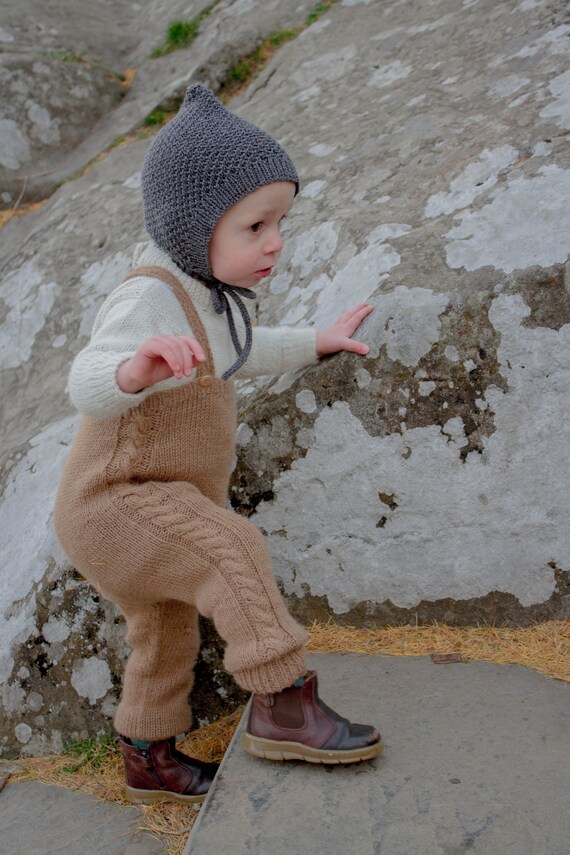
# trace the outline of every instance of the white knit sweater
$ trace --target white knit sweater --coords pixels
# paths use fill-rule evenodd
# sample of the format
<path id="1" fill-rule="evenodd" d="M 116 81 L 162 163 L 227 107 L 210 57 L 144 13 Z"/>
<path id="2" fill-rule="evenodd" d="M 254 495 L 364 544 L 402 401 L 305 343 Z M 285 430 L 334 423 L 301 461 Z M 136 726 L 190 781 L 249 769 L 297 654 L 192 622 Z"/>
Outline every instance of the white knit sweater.
<path id="1" fill-rule="evenodd" d="M 191 377 L 167 379 L 135 394 L 124 393 L 117 384 L 116 376 L 119 365 L 132 356 L 143 341 L 156 334 L 188 336 L 193 334 L 180 304 L 167 284 L 148 277 L 136 277 L 118 286 L 104 302 L 96 317 L 90 343 L 74 359 L 69 378 L 69 394 L 74 405 L 81 414 L 97 418 L 112 418 L 139 404 L 152 393 L 175 387 L 189 381 Z M 252 349 L 247 361 L 235 375 L 236 379 L 268 375 L 278 375 L 305 367 L 317 361 L 315 328 L 254 327 Z M 226 315 L 217 315 L 213 308 L 209 288 L 183 273 L 153 242 L 137 246 L 134 256 L 134 266 L 156 265 L 166 268 L 178 278 L 190 297 L 204 326 L 212 353 L 216 376 L 221 376 L 235 361 L 236 355 L 229 333 Z M 240 341 L 244 341 L 245 333 L 242 319 L 236 310 L 234 317 Z"/>

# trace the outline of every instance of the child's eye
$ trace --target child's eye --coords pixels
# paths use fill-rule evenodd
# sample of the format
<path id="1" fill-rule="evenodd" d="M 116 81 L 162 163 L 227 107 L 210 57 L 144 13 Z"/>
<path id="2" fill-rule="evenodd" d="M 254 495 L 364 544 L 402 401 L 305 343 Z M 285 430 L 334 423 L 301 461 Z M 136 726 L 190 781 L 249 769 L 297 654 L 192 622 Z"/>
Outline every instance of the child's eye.
<path id="1" fill-rule="evenodd" d="M 259 222 L 255 223 L 250 227 L 252 232 L 257 233 L 261 228 L 263 224 L 262 222 Z"/>

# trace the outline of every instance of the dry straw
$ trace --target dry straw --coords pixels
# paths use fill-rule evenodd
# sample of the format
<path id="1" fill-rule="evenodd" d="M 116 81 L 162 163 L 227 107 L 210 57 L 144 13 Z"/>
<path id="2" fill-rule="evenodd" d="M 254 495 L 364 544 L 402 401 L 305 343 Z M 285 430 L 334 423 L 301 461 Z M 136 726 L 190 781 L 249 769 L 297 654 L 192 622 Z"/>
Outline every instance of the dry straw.
<path id="1" fill-rule="evenodd" d="M 349 626 L 340 626 L 331 621 L 327 623 L 314 623 L 310 630 L 309 649 L 315 652 L 347 652 L 374 655 L 380 654 L 397 655 L 424 655 L 458 653 L 463 661 L 482 660 L 499 664 L 516 664 L 523 665 L 556 679 L 570 681 L 570 621 L 551 621 L 520 629 L 501 627 L 453 627 L 438 624 L 414 627 L 406 626 L 392 627 L 385 629 L 359 629 Z"/>
<path id="2" fill-rule="evenodd" d="M 521 629 L 486 627 L 455 628 L 443 625 L 393 627 L 385 629 L 362 629 L 338 625 L 331 620 L 327 623 L 314 623 L 309 630 L 309 649 L 314 652 L 381 654 L 401 656 L 420 655 L 457 654 L 464 662 L 480 660 L 501 664 L 517 664 L 526 666 L 553 678 L 570 682 L 570 622 L 552 621 Z M 84 752 L 56 756 L 23 759 L 21 772 L 12 777 L 12 781 L 34 780 L 78 790 L 115 803 L 123 804 L 122 758 L 110 738 L 87 742 Z M 142 808 L 141 828 L 154 834 L 165 842 L 167 855 L 181 855 L 185 842 L 197 815 L 196 808 L 166 803 Z M 223 757 L 243 711 L 243 707 L 232 714 L 187 736 L 179 746 L 184 752 L 206 761 L 218 761 Z"/>

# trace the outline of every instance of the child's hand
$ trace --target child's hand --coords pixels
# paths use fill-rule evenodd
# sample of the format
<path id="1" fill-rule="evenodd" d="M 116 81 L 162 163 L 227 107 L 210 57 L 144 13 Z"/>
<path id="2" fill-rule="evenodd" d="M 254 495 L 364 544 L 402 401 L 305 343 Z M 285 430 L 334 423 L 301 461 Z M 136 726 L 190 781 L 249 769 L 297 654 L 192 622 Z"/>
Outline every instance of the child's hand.
<path id="1" fill-rule="evenodd" d="M 322 356 L 340 351 L 347 351 L 365 355 L 370 351 L 368 345 L 357 341 L 353 341 L 351 337 L 365 317 L 373 310 L 373 306 L 366 304 L 361 304 L 348 311 L 339 318 L 329 327 L 317 332 L 317 356 Z"/>
<path id="2" fill-rule="evenodd" d="M 141 344 L 133 356 L 121 364 L 117 372 L 117 383 L 123 392 L 134 394 L 147 387 L 174 376 L 179 379 L 185 376 L 190 376 L 196 363 L 204 363 L 205 355 L 199 343 L 191 337 L 160 335 L 148 339 Z"/>

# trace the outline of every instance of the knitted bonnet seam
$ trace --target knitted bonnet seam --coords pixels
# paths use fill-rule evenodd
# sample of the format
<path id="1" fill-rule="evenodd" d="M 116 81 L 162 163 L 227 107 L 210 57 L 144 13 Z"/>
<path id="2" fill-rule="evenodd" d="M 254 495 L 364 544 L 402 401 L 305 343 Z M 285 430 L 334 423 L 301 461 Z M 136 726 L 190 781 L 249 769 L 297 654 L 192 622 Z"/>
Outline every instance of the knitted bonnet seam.
<path id="1" fill-rule="evenodd" d="M 253 191 L 276 181 L 292 181 L 299 190 L 299 179 L 293 163 L 282 147 L 264 130 L 227 110 L 207 87 L 197 84 L 188 87 L 183 103 L 176 117 L 159 132 L 148 149 L 141 176 L 146 229 L 157 245 L 167 253 L 181 270 L 210 287 L 214 309 L 218 314 L 226 313 L 231 337 L 238 359 L 222 376 L 226 380 L 243 365 L 251 351 L 252 335 L 251 320 L 242 298 L 255 298 L 255 292 L 218 281 L 213 275 L 208 258 L 208 248 L 217 222 L 229 208 Z M 245 326 L 246 336 L 243 346 L 239 341 L 228 297 L 232 298 L 238 308 Z"/>

